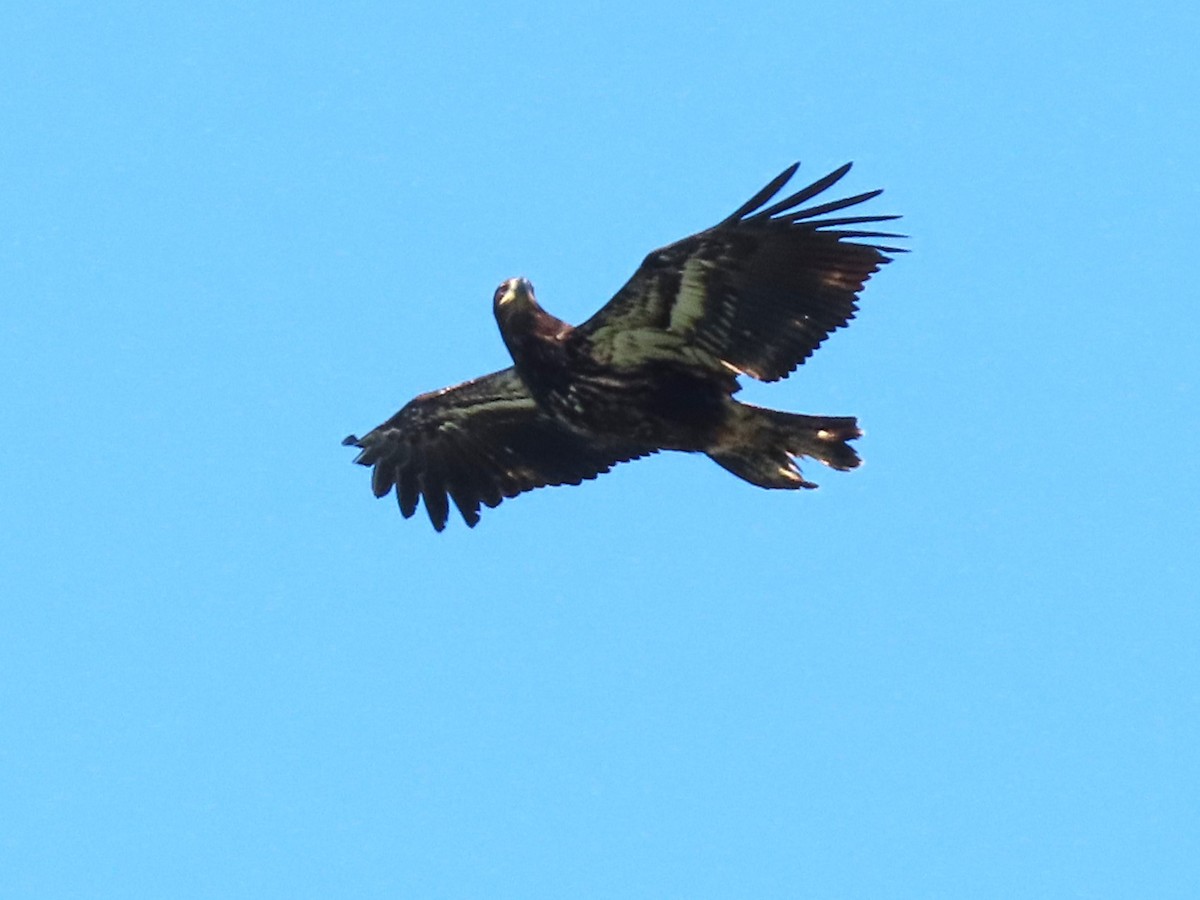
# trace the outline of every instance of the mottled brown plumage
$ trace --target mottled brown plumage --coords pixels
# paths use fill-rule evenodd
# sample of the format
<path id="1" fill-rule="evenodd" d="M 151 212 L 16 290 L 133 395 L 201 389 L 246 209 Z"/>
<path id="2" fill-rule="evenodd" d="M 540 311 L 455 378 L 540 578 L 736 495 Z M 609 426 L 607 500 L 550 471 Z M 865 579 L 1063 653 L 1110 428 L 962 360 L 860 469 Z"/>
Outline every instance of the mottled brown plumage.
<path id="1" fill-rule="evenodd" d="M 797 210 L 843 177 L 850 164 L 767 207 L 796 171 L 794 164 L 718 225 L 650 253 L 626 285 L 589 320 L 575 328 L 541 310 L 529 281 L 510 278 L 495 291 L 494 312 L 514 366 L 481 378 L 417 397 L 387 421 L 361 438 L 350 436 L 343 442 L 362 449 L 355 462 L 373 467 L 372 487 L 377 497 L 394 488 L 403 516 L 412 516 L 422 498 L 435 529 L 443 530 L 452 501 L 470 526 L 477 524 L 481 505 L 496 507 L 503 499 L 541 486 L 580 483 L 624 462 L 662 450 L 702 452 L 739 477 L 764 488 L 811 488 L 796 465 L 797 456 L 810 456 L 836 469 L 853 469 L 860 461 L 848 442 L 861 434 L 854 418 L 809 416 L 764 409 L 733 400 L 739 374 L 770 382 L 785 377 L 806 360 L 831 332 L 849 323 L 864 283 L 900 249 L 855 241 L 898 236 L 859 227 L 897 216 L 828 216 L 877 196 L 879 190 Z"/>

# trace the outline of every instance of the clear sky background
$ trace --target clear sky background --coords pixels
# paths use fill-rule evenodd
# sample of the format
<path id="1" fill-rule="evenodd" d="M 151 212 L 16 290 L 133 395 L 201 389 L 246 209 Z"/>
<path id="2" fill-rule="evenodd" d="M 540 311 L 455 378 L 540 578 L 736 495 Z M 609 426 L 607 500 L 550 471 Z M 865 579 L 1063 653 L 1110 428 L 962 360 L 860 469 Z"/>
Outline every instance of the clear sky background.
<path id="1" fill-rule="evenodd" d="M 0 16 L 0 454 L 0 896 L 7 898 L 728 898 L 1195 897 L 1200 889 L 1200 330 L 1195 265 L 1200 177 L 1200 8 L 1193 2 L 639 3 L 350 3 L 319 11 L 294 4 L 11 3 Z M 607 299 L 650 249 L 715 223 L 796 158 L 809 180 L 854 159 L 845 192 L 887 188 L 871 209 L 901 214 L 912 251 L 870 282 L 860 317 L 787 382 L 747 389 L 748 399 L 789 410 L 860 416 L 866 466 L 850 474 L 806 466 L 822 489 L 801 493 L 754 490 L 700 456 L 658 455 L 580 487 L 536 491 L 442 534 L 373 497 L 342 436 L 371 428 L 416 394 L 507 365 L 490 306 L 497 282 L 525 274 L 550 312 L 579 322 Z"/>

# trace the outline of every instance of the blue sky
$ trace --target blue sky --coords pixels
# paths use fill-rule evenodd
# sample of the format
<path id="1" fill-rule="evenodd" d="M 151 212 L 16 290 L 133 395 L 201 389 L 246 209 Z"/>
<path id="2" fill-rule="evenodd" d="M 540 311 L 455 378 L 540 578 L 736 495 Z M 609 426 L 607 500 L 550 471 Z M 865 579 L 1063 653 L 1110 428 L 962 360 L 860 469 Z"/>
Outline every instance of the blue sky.
<path id="1" fill-rule="evenodd" d="M 284 4 L 11 4 L 0 16 L 0 291 L 3 295 L 0 713 L 0 897 L 518 897 L 1192 897 L 1200 880 L 1200 578 L 1197 573 L 1200 353 L 1195 285 L 1200 14 L 1193 3 L 867 3 L 853 4 L 527 4 L 348 5 L 317 11 Z M 811 178 L 854 159 L 846 190 L 888 189 L 872 208 L 901 214 L 913 251 L 871 281 L 860 316 L 786 383 L 746 388 L 749 400 L 796 411 L 860 416 L 865 467 L 847 475 L 808 464 L 820 491 L 756 491 L 702 458 L 663 454 L 578 488 L 538 491 L 442 534 L 376 500 L 341 437 L 373 427 L 415 394 L 507 365 L 489 302 L 500 279 L 526 275 L 551 313 L 579 322 L 606 300 L 650 249 L 714 223 L 796 158 Z"/>

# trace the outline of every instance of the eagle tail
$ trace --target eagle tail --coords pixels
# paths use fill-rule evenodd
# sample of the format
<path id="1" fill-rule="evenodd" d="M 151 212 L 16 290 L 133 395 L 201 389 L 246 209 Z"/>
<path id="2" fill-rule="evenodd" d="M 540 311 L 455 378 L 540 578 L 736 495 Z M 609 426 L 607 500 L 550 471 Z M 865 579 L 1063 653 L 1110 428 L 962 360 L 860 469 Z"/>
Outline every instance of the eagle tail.
<path id="1" fill-rule="evenodd" d="M 809 456 L 837 470 L 850 470 L 860 465 L 860 458 L 848 442 L 862 435 L 854 417 L 830 417 L 795 414 L 738 403 L 727 437 L 718 446 L 707 450 L 708 455 L 722 467 L 748 482 L 764 488 L 779 489 L 814 488 L 818 486 L 804 479 L 796 462 L 796 457 Z"/>

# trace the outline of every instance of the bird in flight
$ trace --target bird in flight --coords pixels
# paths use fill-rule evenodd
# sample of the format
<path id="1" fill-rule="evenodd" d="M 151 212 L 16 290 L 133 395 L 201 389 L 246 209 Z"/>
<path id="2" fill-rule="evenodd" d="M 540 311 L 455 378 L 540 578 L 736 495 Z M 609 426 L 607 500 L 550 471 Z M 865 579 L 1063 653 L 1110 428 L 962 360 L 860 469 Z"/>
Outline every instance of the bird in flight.
<path id="1" fill-rule="evenodd" d="M 377 498 L 394 489 L 401 513 L 410 518 L 422 500 L 435 530 L 444 529 L 452 501 L 469 527 L 478 524 L 481 508 L 542 486 L 577 484 L 610 470 L 614 465 L 665 450 L 704 453 L 726 470 L 759 487 L 774 489 L 814 488 L 801 472 L 796 457 L 808 456 L 836 470 L 850 470 L 861 462 L 849 442 L 862 435 L 854 417 L 802 415 L 754 406 L 734 400 L 742 374 L 768 383 L 787 377 L 834 331 L 853 319 L 864 283 L 901 248 L 871 242 L 903 236 L 871 229 L 874 224 L 898 218 L 890 215 L 834 215 L 878 196 L 878 190 L 804 207 L 845 176 L 850 163 L 772 204 L 799 167 L 794 163 L 718 224 L 650 253 L 616 295 L 587 321 L 574 327 L 543 310 L 529 281 L 519 277 L 502 282 L 493 297 L 494 315 L 514 365 L 460 384 L 420 395 L 363 437 L 349 436 L 342 443 L 361 449 L 354 462 L 373 468 L 371 484 Z"/>

